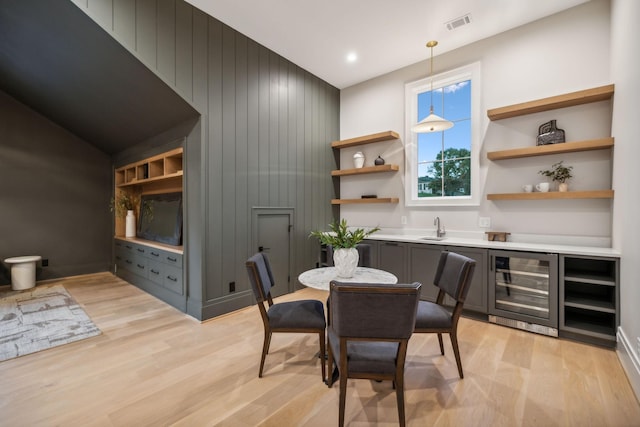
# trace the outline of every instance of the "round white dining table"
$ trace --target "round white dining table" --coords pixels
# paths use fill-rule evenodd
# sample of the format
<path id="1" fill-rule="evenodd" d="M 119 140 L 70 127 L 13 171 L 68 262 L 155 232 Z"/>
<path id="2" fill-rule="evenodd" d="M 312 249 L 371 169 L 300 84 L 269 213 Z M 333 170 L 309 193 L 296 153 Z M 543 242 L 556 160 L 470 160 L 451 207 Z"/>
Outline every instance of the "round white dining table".
<path id="1" fill-rule="evenodd" d="M 329 291 L 330 282 L 333 280 L 350 283 L 370 283 L 393 284 L 397 283 L 397 277 L 391 273 L 386 271 L 367 267 L 357 267 L 353 277 L 349 278 L 337 277 L 337 269 L 334 267 L 322 267 L 305 271 L 298 276 L 298 281 L 303 285 L 312 288 Z"/>

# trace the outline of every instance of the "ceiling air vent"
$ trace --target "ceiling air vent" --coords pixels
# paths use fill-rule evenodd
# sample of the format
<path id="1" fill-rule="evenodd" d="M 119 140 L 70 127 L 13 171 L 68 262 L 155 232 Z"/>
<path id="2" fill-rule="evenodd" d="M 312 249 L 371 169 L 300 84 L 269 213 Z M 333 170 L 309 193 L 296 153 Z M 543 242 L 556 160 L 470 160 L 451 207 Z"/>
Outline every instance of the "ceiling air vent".
<path id="1" fill-rule="evenodd" d="M 465 25 L 467 25 L 471 23 L 471 14 L 469 13 L 462 16 L 445 23 L 446 26 L 449 31 L 454 30 Z"/>

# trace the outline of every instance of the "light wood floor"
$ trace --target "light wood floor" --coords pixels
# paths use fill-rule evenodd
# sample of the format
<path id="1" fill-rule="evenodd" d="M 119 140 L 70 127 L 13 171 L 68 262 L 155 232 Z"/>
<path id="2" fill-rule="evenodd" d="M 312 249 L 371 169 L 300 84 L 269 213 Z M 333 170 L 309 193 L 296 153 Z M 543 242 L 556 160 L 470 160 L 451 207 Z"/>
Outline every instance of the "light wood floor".
<path id="1" fill-rule="evenodd" d="M 330 389 L 321 382 L 317 338 L 302 334 L 275 334 L 262 379 L 257 376 L 263 333 L 258 310 L 253 306 L 202 324 L 110 274 L 106 273 L 60 280 L 103 332 L 100 336 L 0 363 L 0 425 L 5 426 L 286 426 L 329 426 L 338 424 L 338 383 Z M 445 337 L 445 356 L 440 356 L 436 336 L 417 334 L 411 338 L 406 371 L 406 409 L 408 426 L 640 426 L 640 407 L 613 351 L 462 318 L 459 327 L 460 343 L 465 379 L 459 380 L 449 340 Z M 349 426 L 397 426 L 397 408 L 391 383 L 362 380 L 349 380 L 346 420 Z M 305 289 L 281 298 L 326 298 L 326 292 Z"/>

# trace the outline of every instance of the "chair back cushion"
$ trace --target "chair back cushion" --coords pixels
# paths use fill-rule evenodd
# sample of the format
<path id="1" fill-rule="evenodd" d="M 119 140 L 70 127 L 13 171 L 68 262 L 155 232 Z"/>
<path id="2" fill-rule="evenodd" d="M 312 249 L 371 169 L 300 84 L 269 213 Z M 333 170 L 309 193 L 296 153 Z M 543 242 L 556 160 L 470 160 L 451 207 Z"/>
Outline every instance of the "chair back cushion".
<path id="1" fill-rule="evenodd" d="M 246 261 L 246 266 L 250 282 L 256 299 L 260 302 L 265 301 L 270 293 L 271 288 L 273 285 L 273 278 L 268 259 L 264 253 L 260 252 L 254 255 Z"/>
<path id="2" fill-rule="evenodd" d="M 330 289 L 331 309 L 330 319 L 337 336 L 355 338 L 388 339 L 408 339 L 414 330 L 416 313 L 421 283 L 389 285 L 387 284 L 347 283 L 332 281 Z"/>
<path id="3" fill-rule="evenodd" d="M 454 252 L 443 251 L 441 255 L 434 281 L 434 284 L 445 292 L 457 301 L 464 302 L 469 289 L 475 268 L 476 261 L 472 259 Z"/>

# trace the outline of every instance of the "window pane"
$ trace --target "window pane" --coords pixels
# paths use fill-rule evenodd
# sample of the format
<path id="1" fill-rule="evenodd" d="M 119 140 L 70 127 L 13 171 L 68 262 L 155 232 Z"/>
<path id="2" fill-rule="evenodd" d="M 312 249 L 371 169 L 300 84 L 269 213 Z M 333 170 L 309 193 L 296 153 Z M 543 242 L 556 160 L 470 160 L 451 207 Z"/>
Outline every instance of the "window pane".
<path id="1" fill-rule="evenodd" d="M 418 198 L 431 197 L 440 197 L 442 192 L 441 168 L 442 162 L 430 162 L 419 165 L 418 178 Z"/>
<path id="2" fill-rule="evenodd" d="M 471 113 L 471 80 L 467 80 L 462 82 L 448 86 L 444 88 L 444 100 L 445 110 L 444 116 L 447 120 L 454 121 L 470 119 Z"/>
<path id="3" fill-rule="evenodd" d="M 418 162 L 430 161 L 434 161 L 442 151 L 442 132 L 436 132 L 432 133 L 424 133 L 418 135 Z"/>
<path id="4" fill-rule="evenodd" d="M 451 148 L 464 148 L 470 151 L 471 147 L 471 121 L 469 119 L 456 122 L 452 128 L 444 132 L 444 149 Z"/>
<path id="5" fill-rule="evenodd" d="M 444 160 L 444 187 L 446 196 L 466 196 L 470 195 L 470 157 L 451 160 Z"/>

